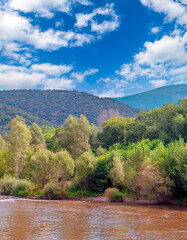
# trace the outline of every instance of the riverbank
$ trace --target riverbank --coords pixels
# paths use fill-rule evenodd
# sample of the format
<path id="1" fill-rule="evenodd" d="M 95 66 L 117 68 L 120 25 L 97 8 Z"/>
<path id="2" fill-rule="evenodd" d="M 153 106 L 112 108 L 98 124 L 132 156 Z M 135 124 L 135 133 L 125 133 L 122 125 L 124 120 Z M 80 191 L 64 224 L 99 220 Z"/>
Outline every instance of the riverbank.
<path id="1" fill-rule="evenodd" d="M 124 197 L 122 202 L 121 203 L 129 204 L 144 205 L 180 205 L 187 206 L 186 202 L 184 202 L 177 200 L 169 200 L 166 202 L 162 202 L 154 200 L 142 199 L 137 199 L 129 197 Z M 102 196 L 98 196 L 94 197 L 76 197 L 65 198 L 57 201 L 82 201 L 98 203 L 106 203 L 110 202 L 106 197 Z M 0 195 L 0 201 L 3 200 L 21 200 L 25 199 L 30 200 L 40 200 L 45 201 L 48 200 L 40 197 L 31 196 L 27 197 L 19 197 L 7 195 Z M 51 201 L 50 199 L 49 201 Z M 115 203 L 114 201 L 113 203 Z"/>

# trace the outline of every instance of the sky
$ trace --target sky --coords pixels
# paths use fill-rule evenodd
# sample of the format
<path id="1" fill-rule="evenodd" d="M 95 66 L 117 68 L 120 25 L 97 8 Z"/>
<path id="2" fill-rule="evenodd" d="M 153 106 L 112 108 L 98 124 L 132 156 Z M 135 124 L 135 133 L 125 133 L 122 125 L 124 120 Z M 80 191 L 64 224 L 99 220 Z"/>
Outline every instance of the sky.
<path id="1" fill-rule="evenodd" d="M 168 85 L 187 83 L 187 0 L 28 0 L 0 0 L 0 90 L 25 89 L 55 89 L 84 91 L 102 97 L 121 97 Z"/>

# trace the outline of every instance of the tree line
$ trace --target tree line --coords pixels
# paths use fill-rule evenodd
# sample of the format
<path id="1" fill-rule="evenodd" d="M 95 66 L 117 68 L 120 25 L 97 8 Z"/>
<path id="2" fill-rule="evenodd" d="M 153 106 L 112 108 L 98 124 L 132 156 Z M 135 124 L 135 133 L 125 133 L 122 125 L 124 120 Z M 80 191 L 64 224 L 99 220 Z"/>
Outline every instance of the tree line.
<path id="1" fill-rule="evenodd" d="M 5 194 L 11 194 L 16 193 L 17 195 L 42 194 L 51 199 L 74 195 L 78 192 L 95 193 L 100 194 L 109 188 L 117 188 L 123 193 L 129 193 L 141 198 L 155 199 L 159 201 L 166 201 L 169 199 L 185 198 L 187 191 L 187 120 L 186 116 L 187 112 L 187 99 L 179 101 L 177 104 L 169 103 L 160 108 L 148 111 L 142 111 L 134 118 L 115 117 L 108 120 L 103 123 L 102 128 L 98 128 L 94 125 L 89 123 L 86 117 L 82 115 L 78 118 L 70 115 L 65 121 L 64 126 L 57 128 L 46 126 L 41 128 L 35 123 L 29 127 L 25 124 L 24 119 L 18 116 L 10 123 L 10 132 L 6 135 L 4 140 L 0 135 L 0 166 L 1 192 Z"/>

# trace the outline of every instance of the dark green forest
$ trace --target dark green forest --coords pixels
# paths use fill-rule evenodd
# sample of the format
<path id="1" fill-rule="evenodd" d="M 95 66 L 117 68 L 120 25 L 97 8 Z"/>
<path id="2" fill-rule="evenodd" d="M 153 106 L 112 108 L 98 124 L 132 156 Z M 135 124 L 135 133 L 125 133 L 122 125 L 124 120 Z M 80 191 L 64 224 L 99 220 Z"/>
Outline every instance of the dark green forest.
<path id="1" fill-rule="evenodd" d="M 1 103 L 21 110 L 34 116 L 40 118 L 40 122 L 44 120 L 50 122 L 51 125 L 57 126 L 61 126 L 69 115 L 74 115 L 72 116 L 78 117 L 82 114 L 86 116 L 90 123 L 92 123 L 100 127 L 104 121 L 110 118 L 115 116 L 132 117 L 140 111 L 126 104 L 110 98 L 100 98 L 96 96 L 83 92 L 74 91 L 48 90 L 44 91 L 40 90 L 11 90 L 9 91 L 0 91 L 0 97 Z M 4 109 L 3 115 L 8 115 L 6 109 Z M 23 115 L 18 113 L 18 115 Z M 23 117 L 27 119 L 24 115 Z M 37 122 L 39 123 L 39 119 Z"/>
<path id="2" fill-rule="evenodd" d="M 9 125 L 11 121 L 15 118 L 16 118 L 17 115 L 20 116 L 25 119 L 25 121 L 27 125 L 31 125 L 34 123 L 38 124 L 40 126 L 48 125 L 51 126 L 51 125 L 54 126 L 50 122 L 37 117 L 24 111 L 20 109 L 9 106 L 4 104 L 0 104 L 0 134 L 4 136 L 7 134 L 10 129 L 9 130 Z"/>

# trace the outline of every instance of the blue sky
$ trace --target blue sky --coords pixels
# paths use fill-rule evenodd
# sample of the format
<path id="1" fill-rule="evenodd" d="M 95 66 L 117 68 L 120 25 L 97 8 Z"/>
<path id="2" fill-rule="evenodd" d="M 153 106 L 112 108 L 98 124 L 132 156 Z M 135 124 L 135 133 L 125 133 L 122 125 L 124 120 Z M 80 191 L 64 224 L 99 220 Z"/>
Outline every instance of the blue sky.
<path id="1" fill-rule="evenodd" d="M 1 0 L 0 7 L 0 89 L 59 89 L 85 91 L 97 95 L 105 97 L 118 97 L 141 92 L 166 85 L 187 83 L 187 0 L 62 0 Z"/>

